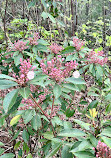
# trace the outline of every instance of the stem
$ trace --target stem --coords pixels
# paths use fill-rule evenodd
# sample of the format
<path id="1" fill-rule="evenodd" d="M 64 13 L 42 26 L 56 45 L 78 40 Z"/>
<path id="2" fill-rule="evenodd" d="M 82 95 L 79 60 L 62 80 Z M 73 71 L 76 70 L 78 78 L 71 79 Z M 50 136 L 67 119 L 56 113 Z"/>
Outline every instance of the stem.
<path id="1" fill-rule="evenodd" d="M 54 101 L 55 97 L 53 95 L 53 99 L 51 111 L 51 116 L 52 118 L 52 114 L 54 105 Z"/>
<path id="2" fill-rule="evenodd" d="M 39 107 L 39 108 L 49 121 L 52 128 L 52 130 L 55 137 L 56 135 L 56 134 L 54 130 L 53 125 L 47 114 L 45 113 L 41 107 L 36 101 L 32 94 L 30 94 L 31 99 L 33 100 L 37 107 Z"/>
<path id="3" fill-rule="evenodd" d="M 30 96 L 33 101 L 34 101 L 37 106 L 38 108 L 39 106 L 39 108 L 46 117 L 49 121 L 48 115 L 43 111 L 43 110 L 39 104 L 37 103 L 35 99 L 32 95 L 31 93 Z"/>

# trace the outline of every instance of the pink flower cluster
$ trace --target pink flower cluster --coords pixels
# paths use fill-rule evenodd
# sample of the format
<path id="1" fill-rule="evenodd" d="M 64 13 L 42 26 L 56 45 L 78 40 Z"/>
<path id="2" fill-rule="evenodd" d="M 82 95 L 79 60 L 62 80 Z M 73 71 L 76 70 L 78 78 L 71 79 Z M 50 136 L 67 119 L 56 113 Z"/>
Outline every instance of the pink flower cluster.
<path id="1" fill-rule="evenodd" d="M 14 73 L 13 76 L 15 79 L 16 77 L 16 82 L 21 85 L 22 85 L 22 86 L 26 84 L 26 82 L 30 79 L 28 79 L 27 75 L 30 70 L 31 66 L 32 68 L 31 71 L 32 71 L 37 67 L 33 67 L 32 66 L 30 63 L 29 59 L 22 61 L 24 60 L 20 59 L 21 65 L 19 68 L 20 68 L 19 75 L 19 77 L 17 74 L 17 77 Z"/>
<path id="2" fill-rule="evenodd" d="M 82 46 L 86 43 L 85 42 L 81 40 L 76 37 L 74 37 L 73 40 L 73 46 L 77 49 L 75 50 L 80 51 Z"/>
<path id="3" fill-rule="evenodd" d="M 15 41 L 13 50 L 16 51 L 20 51 L 21 52 L 29 47 L 30 46 L 26 46 L 27 42 L 25 42 L 18 40 L 17 42 Z"/>
<path id="4" fill-rule="evenodd" d="M 102 51 L 97 52 L 97 53 L 92 50 L 88 55 L 88 58 L 87 59 L 89 63 L 93 63 L 97 64 L 97 63 L 103 66 L 106 62 L 107 64 L 108 59 L 106 56 L 104 59 L 104 52 Z"/>
<path id="5" fill-rule="evenodd" d="M 78 64 L 77 65 L 76 61 L 72 61 L 65 63 L 65 67 L 63 63 L 62 63 L 64 60 L 64 58 L 60 59 L 60 57 L 58 58 L 54 57 L 51 61 L 47 61 L 47 65 L 44 64 L 44 60 L 41 60 L 40 66 L 41 66 L 43 73 L 44 73 L 50 77 L 51 78 L 58 82 L 59 82 L 63 81 L 63 79 L 69 76 L 70 76 L 70 72 L 74 69 L 76 69 Z"/>
<path id="6" fill-rule="evenodd" d="M 38 45 L 38 42 L 37 42 L 39 38 L 39 34 L 38 33 L 34 33 L 33 39 L 32 37 L 29 37 L 28 39 L 30 43 L 28 44 L 30 45 Z"/>
<path id="7" fill-rule="evenodd" d="M 34 108 L 35 106 L 32 100 L 30 99 L 22 99 L 21 103 L 25 105 L 23 107 L 19 107 L 18 110 L 25 110 Z"/>
<path id="8" fill-rule="evenodd" d="M 52 53 L 57 54 L 59 54 L 60 50 L 61 52 L 63 48 L 62 47 L 62 46 L 57 45 L 59 44 L 54 43 L 53 44 L 49 46 L 49 47 L 52 52 Z"/>
<path id="9" fill-rule="evenodd" d="M 111 149 L 104 143 L 100 141 L 98 141 L 98 144 L 96 150 L 95 149 L 94 147 L 95 152 L 97 150 L 96 155 L 97 158 L 111 158 Z"/>
<path id="10" fill-rule="evenodd" d="M 31 109 L 36 107 L 36 106 L 32 100 L 33 99 L 28 99 L 30 98 L 26 99 L 22 99 L 22 102 L 21 103 L 25 105 L 22 107 L 17 108 L 20 110 L 22 110 Z M 38 93 L 42 93 L 40 92 L 44 91 L 44 94 L 39 94 L 38 98 L 39 98 L 37 102 L 38 104 L 42 104 L 45 99 L 46 99 L 46 95 L 50 93 L 47 89 L 46 87 L 44 90 L 38 91 Z M 35 99 L 36 101 L 36 98 Z"/>

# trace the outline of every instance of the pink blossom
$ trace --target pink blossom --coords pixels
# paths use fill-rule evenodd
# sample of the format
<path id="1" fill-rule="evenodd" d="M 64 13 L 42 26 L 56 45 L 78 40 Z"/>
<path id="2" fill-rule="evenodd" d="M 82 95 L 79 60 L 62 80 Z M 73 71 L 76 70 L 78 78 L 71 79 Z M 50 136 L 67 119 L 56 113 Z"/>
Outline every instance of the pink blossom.
<path id="1" fill-rule="evenodd" d="M 80 51 L 82 46 L 86 43 L 85 42 L 81 40 L 76 37 L 74 37 L 73 40 L 73 46 L 77 49 L 75 50 Z"/>
<path id="2" fill-rule="evenodd" d="M 18 40 L 17 42 L 15 41 L 13 50 L 16 51 L 20 51 L 21 52 L 29 47 L 30 46 L 26 46 L 27 42 L 25 42 Z"/>
<path id="3" fill-rule="evenodd" d="M 59 44 L 54 43 L 50 46 L 49 47 L 52 52 L 52 53 L 57 54 L 59 54 L 60 50 L 61 52 L 63 48 L 62 47 L 62 46 L 57 45 Z"/>
<path id="4" fill-rule="evenodd" d="M 29 59 L 25 60 L 20 59 L 20 63 L 21 61 L 20 65 L 19 70 L 20 68 L 19 75 L 20 76 L 13 74 L 14 79 L 15 78 L 16 78 L 16 82 L 21 85 L 25 85 L 27 82 L 29 80 L 33 78 L 34 78 L 34 74 L 33 69 L 31 70 L 32 65 L 30 63 Z"/>
<path id="5" fill-rule="evenodd" d="M 88 59 L 87 57 L 88 63 L 100 64 L 102 67 L 106 62 L 107 64 L 108 58 L 106 57 L 104 57 L 104 52 L 102 51 L 97 52 L 97 53 L 92 50 L 88 55 Z"/>
<path id="6" fill-rule="evenodd" d="M 95 151 L 95 148 L 92 149 L 96 152 L 96 157 L 101 158 L 111 158 L 111 149 L 104 143 L 100 141 L 98 141 L 98 144 Z"/>
<path id="7" fill-rule="evenodd" d="M 53 79 L 57 82 L 59 82 L 63 81 L 66 77 L 70 76 L 71 71 L 75 69 L 76 69 L 78 64 L 77 65 L 76 61 L 72 61 L 65 63 L 64 69 L 63 66 L 64 64 L 62 60 L 55 57 L 50 61 L 47 61 L 47 65 L 44 64 L 45 59 L 44 61 L 43 59 L 40 64 L 41 67 L 43 72 L 44 73 L 49 76 L 49 77 Z"/>
<path id="8" fill-rule="evenodd" d="M 39 38 L 39 34 L 35 32 L 33 38 L 31 37 L 28 38 L 29 41 L 29 45 L 38 45 L 38 42 L 37 42 Z"/>

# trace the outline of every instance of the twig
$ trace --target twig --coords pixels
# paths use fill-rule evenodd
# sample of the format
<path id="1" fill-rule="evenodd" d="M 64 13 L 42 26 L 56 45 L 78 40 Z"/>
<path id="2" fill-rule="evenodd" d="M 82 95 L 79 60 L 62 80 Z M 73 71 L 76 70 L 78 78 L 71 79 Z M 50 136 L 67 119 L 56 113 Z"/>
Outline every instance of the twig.
<path id="1" fill-rule="evenodd" d="M 54 101 L 55 97 L 53 95 L 53 99 L 51 111 L 51 115 L 50 115 L 52 118 L 52 114 L 54 105 Z"/>
<path id="2" fill-rule="evenodd" d="M 46 115 L 46 117 L 49 121 L 53 131 L 54 136 L 56 136 L 56 134 L 54 130 L 53 125 L 50 119 L 46 113 L 45 113 L 41 107 L 36 101 L 32 94 L 30 94 L 31 99 L 33 100 L 37 107 L 39 107 L 39 108 L 42 112 L 44 115 L 45 117 Z"/>

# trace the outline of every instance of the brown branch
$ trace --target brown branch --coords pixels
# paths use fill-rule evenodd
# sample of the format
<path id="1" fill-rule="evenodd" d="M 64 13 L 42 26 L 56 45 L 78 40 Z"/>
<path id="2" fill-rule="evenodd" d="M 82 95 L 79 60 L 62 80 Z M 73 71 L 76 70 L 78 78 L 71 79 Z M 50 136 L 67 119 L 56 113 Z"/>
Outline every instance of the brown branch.
<path id="1" fill-rule="evenodd" d="M 32 94 L 30 94 L 31 99 L 33 100 L 37 107 L 39 107 L 39 108 L 42 112 L 44 115 L 45 117 L 46 115 L 46 117 L 49 121 L 53 131 L 54 136 L 56 136 L 56 134 L 54 130 L 53 125 L 49 117 L 48 116 L 41 107 L 36 101 Z"/>
<path id="2" fill-rule="evenodd" d="M 55 97 L 53 95 L 53 99 L 51 111 L 51 116 L 52 118 L 52 114 L 54 105 L 54 101 Z"/>

